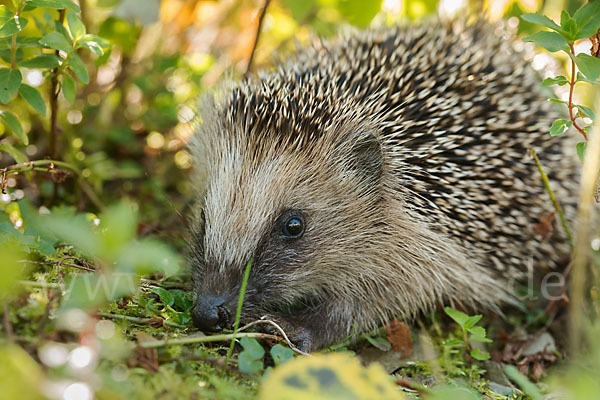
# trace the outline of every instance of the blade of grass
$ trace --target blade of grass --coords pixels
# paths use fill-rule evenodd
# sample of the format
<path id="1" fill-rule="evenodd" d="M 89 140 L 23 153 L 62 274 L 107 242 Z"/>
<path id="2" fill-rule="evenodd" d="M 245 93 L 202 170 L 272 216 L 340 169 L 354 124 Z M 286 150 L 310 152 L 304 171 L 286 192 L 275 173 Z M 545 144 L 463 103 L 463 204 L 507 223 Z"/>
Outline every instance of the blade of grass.
<path id="1" fill-rule="evenodd" d="M 550 186 L 549 179 L 547 175 L 543 169 L 542 165 L 536 153 L 533 149 L 530 149 L 530 152 L 534 159 L 546 189 L 549 195 L 553 205 L 560 218 L 561 224 L 565 232 L 569 244 L 572 251 L 574 248 L 574 244 L 572 234 L 569 228 L 562 208 L 556 198 L 553 191 Z"/>
<path id="2" fill-rule="evenodd" d="M 239 295 L 233 332 L 232 336 L 232 340 L 226 357 L 225 364 L 227 365 L 230 358 L 233 352 L 234 347 L 235 343 L 235 339 L 239 326 L 241 313 L 242 309 L 243 301 L 250 272 L 252 264 L 252 259 L 250 259 L 247 264 L 244 273 Z"/>

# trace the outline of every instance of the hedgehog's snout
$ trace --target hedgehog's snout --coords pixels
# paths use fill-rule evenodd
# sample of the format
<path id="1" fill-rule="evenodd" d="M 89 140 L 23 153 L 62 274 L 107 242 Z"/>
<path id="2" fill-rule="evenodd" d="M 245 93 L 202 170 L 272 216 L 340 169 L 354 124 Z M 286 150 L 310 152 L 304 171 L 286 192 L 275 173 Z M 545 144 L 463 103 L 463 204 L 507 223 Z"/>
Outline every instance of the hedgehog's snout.
<path id="1" fill-rule="evenodd" d="M 231 313 L 230 309 L 226 303 L 224 296 L 217 296 L 204 294 L 202 295 L 198 295 L 191 313 L 193 322 L 196 327 L 203 331 L 218 332 L 230 325 L 231 321 Z"/>

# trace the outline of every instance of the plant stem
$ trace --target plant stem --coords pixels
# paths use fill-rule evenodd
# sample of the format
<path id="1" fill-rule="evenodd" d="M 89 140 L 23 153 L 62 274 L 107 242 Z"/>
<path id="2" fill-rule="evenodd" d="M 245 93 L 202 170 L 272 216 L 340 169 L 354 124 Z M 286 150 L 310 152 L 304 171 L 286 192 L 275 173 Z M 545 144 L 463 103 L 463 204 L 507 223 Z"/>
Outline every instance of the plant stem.
<path id="1" fill-rule="evenodd" d="M 97 315 L 105 318 L 125 320 L 141 324 L 147 324 L 151 318 L 143 318 L 131 316 L 123 315 L 108 313 L 96 313 Z M 164 325 L 173 327 L 183 329 L 187 328 L 187 326 L 176 323 L 169 321 L 163 319 Z"/>
<path id="2" fill-rule="evenodd" d="M 556 211 L 559 216 L 562 226 L 564 230 L 569 244 L 572 251 L 574 248 L 573 237 L 571 232 L 569 228 L 562 208 L 556 198 L 552 189 L 550 185 L 548 176 L 543 169 L 543 167 L 534 149 L 530 149 L 530 152 L 536 163 L 539 172 L 542 178 L 545 187 L 549 195 L 553 205 Z"/>
<path id="3" fill-rule="evenodd" d="M 568 107 L 570 119 L 573 123 L 573 127 L 582 134 L 586 142 L 588 141 L 588 137 L 584 130 L 576 124 L 576 118 L 573 114 L 573 108 L 575 107 L 573 104 L 573 95 L 575 83 L 576 73 L 576 65 L 574 59 L 575 55 L 575 51 L 574 47 L 573 42 L 569 42 L 569 44 L 571 55 L 571 75 L 569 95 Z"/>
<path id="4" fill-rule="evenodd" d="M 593 133 L 587 147 L 582 173 L 577 222 L 576 240 L 572 266 L 570 293 L 570 308 L 568 329 L 570 349 L 572 356 L 580 355 L 584 345 L 584 295 L 590 248 L 590 238 L 592 231 L 592 223 L 594 211 L 594 200 L 593 196 L 600 166 L 600 121 L 596 121 Z"/>
<path id="5" fill-rule="evenodd" d="M 229 359 L 232 355 L 235 343 L 235 337 L 237 333 L 239 327 L 240 319 L 245 292 L 251 268 L 252 263 L 252 259 L 250 259 L 247 264 L 244 273 L 243 279 L 241 285 L 237 308 L 235 321 L 231 344 L 226 357 L 225 364 L 227 364 Z"/>
<path id="6" fill-rule="evenodd" d="M 231 340 L 233 344 L 236 338 L 242 337 L 270 339 L 280 341 L 281 339 L 277 336 L 269 334 L 257 332 L 240 332 L 240 333 L 212 335 L 208 336 L 188 337 L 176 339 L 168 339 L 164 340 L 140 343 L 139 346 L 143 348 L 156 348 L 171 345 L 180 345 L 198 343 L 214 342 Z M 227 358 L 225 364 L 227 366 Z"/>

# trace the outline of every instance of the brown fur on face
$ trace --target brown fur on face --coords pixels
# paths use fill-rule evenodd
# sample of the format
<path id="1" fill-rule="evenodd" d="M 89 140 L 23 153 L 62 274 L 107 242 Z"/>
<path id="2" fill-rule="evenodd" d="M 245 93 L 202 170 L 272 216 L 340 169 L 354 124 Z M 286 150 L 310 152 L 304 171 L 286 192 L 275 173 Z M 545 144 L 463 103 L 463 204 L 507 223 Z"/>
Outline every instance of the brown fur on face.
<path id="1" fill-rule="evenodd" d="M 537 212 L 551 208 L 532 162 L 526 156 L 527 147 L 538 146 L 552 172 L 570 174 L 574 164 L 561 154 L 559 142 L 544 136 L 555 115 L 538 89 L 536 78 L 518 56 L 504 54 L 509 48 L 488 34 L 467 30 L 460 38 L 440 26 L 372 30 L 333 44 L 325 53 L 310 48 L 281 69 L 225 88 L 220 98 L 208 96 L 200 105 L 200 124 L 192 149 L 197 168 L 198 206 L 192 232 L 196 305 L 193 314 L 200 325 L 220 329 L 231 322 L 247 260 L 254 260 L 242 312 L 245 322 L 265 316 L 275 319 L 302 349 L 318 349 L 353 332 L 371 329 L 394 317 L 408 317 L 442 303 L 457 302 L 467 306 L 495 308 L 499 301 L 508 299 L 507 279 L 522 272 L 529 256 L 542 267 L 554 265 L 567 251 L 566 241 L 558 233 L 547 243 L 532 232 Z M 306 228 L 301 238 L 288 238 L 281 231 L 289 216 L 302 216 Z M 569 209 L 571 189 L 558 187 Z"/>

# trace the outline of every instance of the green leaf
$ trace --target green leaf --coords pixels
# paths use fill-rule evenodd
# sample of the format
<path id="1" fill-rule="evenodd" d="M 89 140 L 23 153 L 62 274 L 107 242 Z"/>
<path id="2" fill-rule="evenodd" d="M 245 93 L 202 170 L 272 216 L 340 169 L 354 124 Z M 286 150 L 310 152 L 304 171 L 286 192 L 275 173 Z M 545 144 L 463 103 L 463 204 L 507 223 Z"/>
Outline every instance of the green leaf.
<path id="1" fill-rule="evenodd" d="M 583 75 L 588 79 L 592 81 L 596 81 L 600 76 L 600 59 L 583 53 L 579 53 L 575 58 L 575 61 L 577 66 Z"/>
<path id="2" fill-rule="evenodd" d="M 600 80 L 595 80 L 593 81 L 586 78 L 581 72 L 577 72 L 577 82 L 585 82 L 591 84 L 596 85 L 600 84 Z"/>
<path id="3" fill-rule="evenodd" d="M 15 34 L 21 31 L 27 26 L 28 20 L 24 18 L 16 16 L 5 6 L 0 6 L 0 38 L 4 38 Z"/>
<path id="4" fill-rule="evenodd" d="M 464 325 L 465 329 L 469 330 L 470 329 L 482 318 L 482 315 L 473 315 L 475 316 L 471 316 L 465 321 Z"/>
<path id="5" fill-rule="evenodd" d="M 19 89 L 19 92 L 24 99 L 40 114 L 44 117 L 46 114 L 46 104 L 38 90 L 26 84 L 22 84 Z"/>
<path id="6" fill-rule="evenodd" d="M 359 0 L 339 0 L 337 7 L 338 9 L 348 22 L 354 25 L 363 27 L 368 25 L 379 11 L 381 10 L 382 0 L 373 0 L 369 1 Z"/>
<path id="7" fill-rule="evenodd" d="M 293 351 L 290 349 L 280 344 L 277 344 L 271 348 L 270 353 L 273 359 L 276 366 L 280 365 L 289 360 L 293 359 Z"/>
<path id="8" fill-rule="evenodd" d="M 596 120 L 595 112 L 590 108 L 586 106 L 582 105 L 575 105 L 582 116 L 585 117 L 589 118 L 593 120 Z"/>
<path id="9" fill-rule="evenodd" d="M 451 339 L 444 342 L 443 345 L 444 346 L 452 347 L 453 346 L 464 346 L 464 342 L 462 340 L 456 339 Z"/>
<path id="10" fill-rule="evenodd" d="M 46 35 L 40 39 L 40 44 L 53 49 L 65 51 L 65 52 L 69 53 L 73 51 L 73 47 L 71 41 L 62 34 L 58 32 L 51 32 Z"/>
<path id="11" fill-rule="evenodd" d="M 373 337 L 367 334 L 362 336 L 372 345 L 382 351 L 387 351 L 391 350 L 391 345 L 387 339 L 380 337 Z"/>
<path id="12" fill-rule="evenodd" d="M 572 121 L 568 120 L 559 119 L 559 120 L 554 121 L 550 129 L 550 135 L 553 136 L 558 136 L 566 132 L 572 125 Z"/>
<path id="13" fill-rule="evenodd" d="M 449 316 L 457 323 L 462 327 L 464 327 L 466 322 L 469 318 L 470 317 L 466 314 L 460 311 L 453 309 L 449 307 L 445 307 L 444 309 L 445 313 Z"/>
<path id="14" fill-rule="evenodd" d="M 547 31 L 540 31 L 528 36 L 522 39 L 526 42 L 533 42 L 543 47 L 547 50 L 551 52 L 562 51 L 568 51 L 569 47 L 567 42 L 564 37 L 559 34 L 559 33 Z"/>
<path id="15" fill-rule="evenodd" d="M 75 98 L 75 84 L 72 78 L 67 75 L 63 75 L 61 85 L 63 94 L 68 103 L 72 104 L 74 102 Z"/>
<path id="16" fill-rule="evenodd" d="M 163 288 L 151 288 L 150 291 L 157 294 L 162 302 L 166 305 L 171 306 L 174 304 L 174 296 L 167 290 Z"/>
<path id="17" fill-rule="evenodd" d="M 484 328 L 479 326 L 475 326 L 468 329 L 468 332 L 472 334 L 471 335 L 470 340 L 481 342 L 492 342 L 491 340 L 486 337 L 486 332 Z"/>
<path id="18" fill-rule="evenodd" d="M 81 20 L 76 14 L 72 12 L 67 12 L 67 18 L 68 26 L 71 33 L 72 39 L 77 40 L 82 37 L 86 34 L 86 30 L 85 26 Z"/>
<path id="19" fill-rule="evenodd" d="M 109 42 L 95 35 L 87 34 L 80 39 L 79 39 L 76 45 L 77 48 L 86 48 L 100 56 L 104 55 L 104 48 L 107 48 L 110 44 Z"/>
<path id="20" fill-rule="evenodd" d="M 521 19 L 522 19 L 528 22 L 546 27 L 556 31 L 560 31 L 561 27 L 552 20 L 546 16 L 536 13 L 532 13 L 530 14 L 525 14 L 521 15 Z"/>
<path id="21" fill-rule="evenodd" d="M 514 382 L 529 396 L 534 400 L 543 400 L 544 398 L 539 390 L 535 384 L 531 382 L 522 374 L 518 370 L 515 366 L 511 365 L 506 365 L 504 368 L 506 375 Z"/>
<path id="22" fill-rule="evenodd" d="M 565 37 L 565 38 L 570 40 L 574 40 L 577 34 L 577 23 L 564 9 L 561 13 L 561 32 Z"/>
<path id="23" fill-rule="evenodd" d="M 22 152 L 16 148 L 12 145 L 7 143 L 4 143 L 0 144 L 0 151 L 6 152 L 7 153 L 18 163 L 24 163 L 28 161 L 29 161 L 27 156 Z"/>
<path id="24" fill-rule="evenodd" d="M 22 77 L 21 72 L 17 69 L 4 68 L 0 70 L 0 101 L 4 104 L 9 102 L 13 94 L 17 91 L 20 86 L 22 81 Z"/>
<path id="25" fill-rule="evenodd" d="M 578 144 L 577 142 L 576 148 L 577 154 L 581 162 L 583 163 L 585 159 L 585 154 L 587 146 L 587 142 L 579 142 Z"/>
<path id="26" fill-rule="evenodd" d="M 71 68 L 75 75 L 82 83 L 87 84 L 89 83 L 89 78 L 87 70 L 85 65 L 81 59 L 76 53 L 72 53 L 69 58 L 67 63 Z"/>
<path id="27" fill-rule="evenodd" d="M 16 136 L 20 139 L 23 144 L 28 145 L 29 143 L 28 138 L 25 134 L 21 125 L 15 115 L 9 112 L 5 111 L 0 111 L 0 116 Z"/>
<path id="28" fill-rule="evenodd" d="M 542 86 L 548 86 L 552 85 L 557 84 L 560 86 L 564 85 L 569 83 L 569 81 L 566 77 L 561 75 L 553 78 L 547 78 L 542 82 Z"/>
<path id="29" fill-rule="evenodd" d="M 67 8 L 77 13 L 81 13 L 81 9 L 73 1 L 67 0 L 29 0 L 25 8 L 28 10 L 38 7 L 54 9 L 58 9 L 59 10 Z"/>
<path id="30" fill-rule="evenodd" d="M 490 358 L 490 354 L 487 352 L 483 352 L 476 348 L 473 348 L 470 352 L 471 356 L 476 359 L 482 361 L 487 360 Z"/>
<path id="31" fill-rule="evenodd" d="M 244 337 L 239 341 L 244 349 L 244 351 L 248 353 L 249 357 L 253 360 L 258 360 L 263 358 L 265 353 L 264 348 L 260 344 L 257 339 L 253 338 Z"/>
<path id="32" fill-rule="evenodd" d="M 28 68 L 49 69 L 57 68 L 59 65 L 59 58 L 54 54 L 44 54 L 27 60 L 21 61 L 18 65 L 22 67 Z"/>
<path id="33" fill-rule="evenodd" d="M 600 1 L 590 1 L 582 7 L 577 10 L 574 16 L 576 22 L 579 29 L 575 39 L 587 38 L 595 35 L 600 27 Z"/>
<path id="34" fill-rule="evenodd" d="M 568 102 L 566 101 L 554 98 L 549 98 L 548 101 L 555 103 L 563 104 L 568 105 Z"/>
<path id="35" fill-rule="evenodd" d="M 263 368 L 263 360 L 256 360 L 252 358 L 248 351 L 242 351 L 238 357 L 238 367 L 241 372 L 248 374 L 253 374 L 262 370 Z"/>

